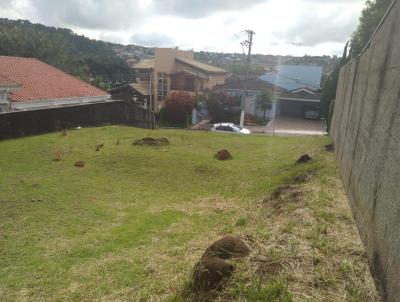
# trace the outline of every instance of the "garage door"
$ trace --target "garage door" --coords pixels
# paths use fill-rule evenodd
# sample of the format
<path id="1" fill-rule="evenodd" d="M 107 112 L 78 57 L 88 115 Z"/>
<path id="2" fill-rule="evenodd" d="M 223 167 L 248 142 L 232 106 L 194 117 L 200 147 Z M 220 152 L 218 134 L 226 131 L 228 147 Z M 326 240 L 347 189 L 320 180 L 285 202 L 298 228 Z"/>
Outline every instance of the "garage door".
<path id="1" fill-rule="evenodd" d="M 278 115 L 282 116 L 299 117 L 304 117 L 304 114 L 306 106 L 305 102 L 297 101 L 283 100 L 279 100 L 278 104 L 279 108 L 279 110 Z"/>

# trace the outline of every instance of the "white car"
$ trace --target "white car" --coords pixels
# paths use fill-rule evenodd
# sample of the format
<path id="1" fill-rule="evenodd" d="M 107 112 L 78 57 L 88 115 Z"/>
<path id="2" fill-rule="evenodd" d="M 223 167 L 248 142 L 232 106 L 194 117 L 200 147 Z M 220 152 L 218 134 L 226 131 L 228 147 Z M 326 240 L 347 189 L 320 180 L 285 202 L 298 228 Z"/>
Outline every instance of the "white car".
<path id="1" fill-rule="evenodd" d="M 239 126 L 232 123 L 216 123 L 218 124 L 214 124 L 212 129 L 211 130 L 211 131 L 229 133 L 243 134 L 247 135 L 251 134 L 251 131 L 249 129 L 243 128 Z"/>

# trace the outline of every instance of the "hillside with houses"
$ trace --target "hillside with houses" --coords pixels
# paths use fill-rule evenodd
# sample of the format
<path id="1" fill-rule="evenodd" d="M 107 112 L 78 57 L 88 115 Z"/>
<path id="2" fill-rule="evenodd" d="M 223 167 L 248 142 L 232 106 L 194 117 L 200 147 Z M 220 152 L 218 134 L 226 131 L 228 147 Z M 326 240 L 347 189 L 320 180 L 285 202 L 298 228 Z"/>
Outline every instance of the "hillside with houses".
<path id="1" fill-rule="evenodd" d="M 400 302 L 400 204 L 398 200 L 400 176 L 400 0 L 335 1 L 280 1 L 260 0 L 198 1 L 121 0 L 112 2 L 83 0 L 48 1 L 44 0 L 0 1 L 0 302 L 28 301 L 259 302 Z"/>

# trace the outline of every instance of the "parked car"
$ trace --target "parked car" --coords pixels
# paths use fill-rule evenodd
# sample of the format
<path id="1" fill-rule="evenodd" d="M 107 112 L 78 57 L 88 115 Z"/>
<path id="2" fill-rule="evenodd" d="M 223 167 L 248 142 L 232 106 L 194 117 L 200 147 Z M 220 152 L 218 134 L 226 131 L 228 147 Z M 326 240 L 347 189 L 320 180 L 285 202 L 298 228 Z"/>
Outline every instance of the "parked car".
<path id="1" fill-rule="evenodd" d="M 247 135 L 252 133 L 251 132 L 249 129 L 243 128 L 239 126 L 232 123 L 216 123 L 218 124 L 214 124 L 212 129 L 211 130 L 211 131 L 229 133 L 243 134 Z"/>
<path id="2" fill-rule="evenodd" d="M 307 110 L 306 110 L 304 114 L 304 118 L 307 119 L 319 120 L 321 117 L 319 110 L 311 109 Z"/>

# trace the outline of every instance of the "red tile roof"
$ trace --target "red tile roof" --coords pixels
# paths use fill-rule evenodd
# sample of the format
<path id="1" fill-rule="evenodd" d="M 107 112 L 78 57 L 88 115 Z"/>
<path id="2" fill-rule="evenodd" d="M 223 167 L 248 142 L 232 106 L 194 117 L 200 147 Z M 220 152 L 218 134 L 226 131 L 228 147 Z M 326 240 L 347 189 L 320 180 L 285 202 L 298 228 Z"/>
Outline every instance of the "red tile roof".
<path id="1" fill-rule="evenodd" d="M 19 84 L 12 80 L 7 77 L 4 76 L 0 74 L 0 87 L 16 87 L 20 86 Z"/>
<path id="2" fill-rule="evenodd" d="M 0 74 L 3 78 L 7 78 L 12 81 L 21 85 L 21 89 L 9 94 L 11 101 L 20 102 L 54 100 L 87 97 L 95 97 L 108 96 L 106 92 L 95 87 L 55 68 L 37 59 L 16 57 L 0 56 Z"/>

